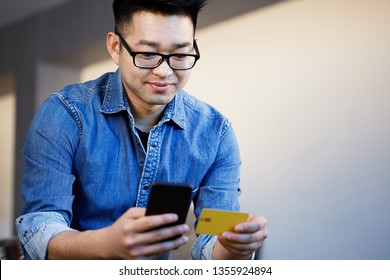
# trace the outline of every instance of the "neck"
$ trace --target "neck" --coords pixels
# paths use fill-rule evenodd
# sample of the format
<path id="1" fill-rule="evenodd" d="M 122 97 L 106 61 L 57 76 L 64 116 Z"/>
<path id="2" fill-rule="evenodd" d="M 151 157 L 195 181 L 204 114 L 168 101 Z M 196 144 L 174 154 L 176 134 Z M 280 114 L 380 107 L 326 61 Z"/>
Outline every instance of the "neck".
<path id="1" fill-rule="evenodd" d="M 131 89 L 127 89 L 126 84 L 123 84 L 125 90 L 127 94 L 128 100 L 130 104 L 131 110 L 135 120 L 135 127 L 144 132 L 149 133 L 152 128 L 159 122 L 167 105 L 165 104 L 150 104 L 142 100 L 135 95 L 131 93 Z"/>
<path id="2" fill-rule="evenodd" d="M 161 105 L 157 106 L 153 106 L 153 108 L 149 109 L 138 108 L 136 107 L 132 107 L 132 113 L 135 119 L 135 126 L 142 131 L 147 133 L 158 123 L 161 118 L 166 106 L 164 105 Z"/>

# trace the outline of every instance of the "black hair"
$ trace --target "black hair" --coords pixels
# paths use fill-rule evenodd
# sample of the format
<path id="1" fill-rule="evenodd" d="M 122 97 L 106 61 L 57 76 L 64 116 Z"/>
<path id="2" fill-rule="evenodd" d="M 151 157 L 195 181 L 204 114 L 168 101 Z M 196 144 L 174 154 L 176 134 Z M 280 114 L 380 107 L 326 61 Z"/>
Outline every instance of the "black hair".
<path id="1" fill-rule="evenodd" d="M 190 17 L 194 27 L 194 33 L 196 28 L 198 15 L 200 11 L 204 6 L 208 0 L 113 0 L 113 10 L 115 22 L 115 32 L 119 32 L 121 34 L 125 34 L 125 25 L 131 22 L 133 15 L 137 12 L 144 11 L 158 14 L 171 16 L 172 15 L 182 15 Z"/>

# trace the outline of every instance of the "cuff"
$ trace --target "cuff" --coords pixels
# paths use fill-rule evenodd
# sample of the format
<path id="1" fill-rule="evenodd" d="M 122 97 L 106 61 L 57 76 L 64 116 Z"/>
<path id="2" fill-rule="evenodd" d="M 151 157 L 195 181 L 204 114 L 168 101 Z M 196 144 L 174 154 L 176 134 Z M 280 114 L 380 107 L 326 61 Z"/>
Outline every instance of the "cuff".
<path id="1" fill-rule="evenodd" d="M 214 259 L 212 257 L 214 246 L 216 245 L 217 241 L 217 237 L 215 236 L 213 236 L 204 246 L 201 252 L 201 260 L 210 260 Z"/>
<path id="2" fill-rule="evenodd" d="M 46 259 L 48 244 L 52 238 L 61 232 L 71 230 L 67 225 L 62 215 L 54 212 L 42 212 L 38 213 L 30 213 L 17 218 L 16 223 L 16 227 L 19 239 L 21 243 L 25 259 Z"/>

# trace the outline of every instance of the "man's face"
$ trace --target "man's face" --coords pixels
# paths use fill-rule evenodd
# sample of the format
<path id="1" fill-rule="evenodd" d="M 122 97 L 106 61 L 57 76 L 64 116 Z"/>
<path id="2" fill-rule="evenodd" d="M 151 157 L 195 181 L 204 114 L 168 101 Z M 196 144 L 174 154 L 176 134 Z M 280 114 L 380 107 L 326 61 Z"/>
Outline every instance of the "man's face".
<path id="1" fill-rule="evenodd" d="M 194 28 L 192 22 L 189 17 L 181 16 L 164 16 L 156 14 L 144 12 L 137 12 L 134 16 L 130 24 L 128 25 L 126 34 L 121 34 L 128 45 L 133 52 L 155 52 L 164 54 L 183 53 L 194 54 L 193 42 Z M 169 103 L 178 92 L 184 87 L 190 76 L 191 70 L 172 70 L 165 60 L 158 68 L 150 69 L 143 69 L 136 67 L 133 63 L 133 59 L 123 46 L 118 58 L 118 64 L 126 91 L 132 105 L 139 109 L 150 110 L 156 109 Z"/>

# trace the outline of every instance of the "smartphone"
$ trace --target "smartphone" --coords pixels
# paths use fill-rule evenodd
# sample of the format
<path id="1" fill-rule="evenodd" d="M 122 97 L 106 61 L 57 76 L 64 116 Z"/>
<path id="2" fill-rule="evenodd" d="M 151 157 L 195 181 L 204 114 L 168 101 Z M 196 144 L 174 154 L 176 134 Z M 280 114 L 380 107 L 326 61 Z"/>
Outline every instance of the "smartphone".
<path id="1" fill-rule="evenodd" d="M 171 226 L 185 223 L 189 208 L 191 203 L 192 193 L 192 186 L 188 184 L 176 183 L 163 183 L 157 182 L 152 185 L 146 210 L 146 215 L 152 215 L 168 213 L 174 213 L 178 215 L 179 219 L 175 222 L 171 224 L 165 225 L 163 227 Z"/>

